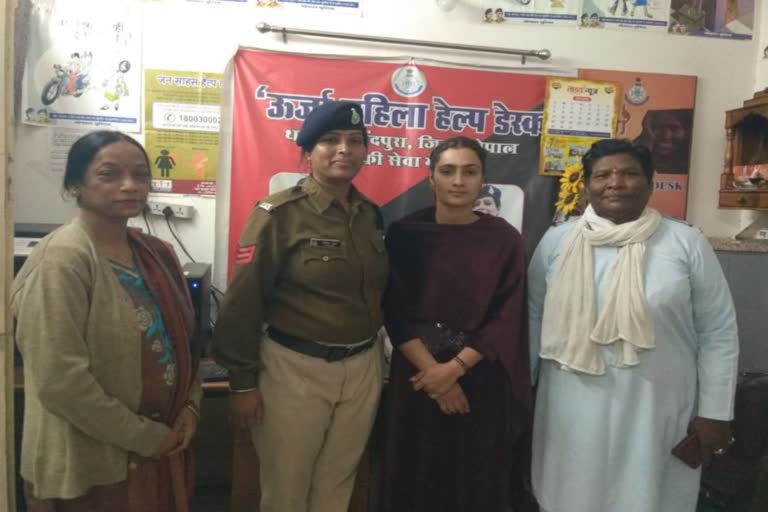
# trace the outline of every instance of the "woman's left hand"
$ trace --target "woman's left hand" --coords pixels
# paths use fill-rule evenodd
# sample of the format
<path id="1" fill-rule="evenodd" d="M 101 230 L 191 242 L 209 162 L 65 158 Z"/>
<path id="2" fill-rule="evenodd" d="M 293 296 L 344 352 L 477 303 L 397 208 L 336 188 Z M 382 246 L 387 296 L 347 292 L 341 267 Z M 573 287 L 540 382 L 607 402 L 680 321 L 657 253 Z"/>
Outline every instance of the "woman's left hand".
<path id="1" fill-rule="evenodd" d="M 704 466 L 708 466 L 711 463 L 713 456 L 719 456 L 725 453 L 734 442 L 730 427 L 730 422 L 699 417 L 695 417 L 691 423 L 691 427 L 696 433 L 701 446 L 702 458 Z"/>
<path id="2" fill-rule="evenodd" d="M 177 418 L 173 426 L 173 431 L 182 434 L 182 442 L 167 455 L 171 455 L 184 451 L 188 448 L 196 432 L 198 424 L 198 417 L 188 407 L 184 407 Z"/>
<path id="3" fill-rule="evenodd" d="M 416 392 L 423 389 L 431 398 L 435 399 L 446 393 L 457 381 L 464 373 L 464 369 L 452 360 L 445 363 L 439 363 L 420 371 L 410 379 Z"/>

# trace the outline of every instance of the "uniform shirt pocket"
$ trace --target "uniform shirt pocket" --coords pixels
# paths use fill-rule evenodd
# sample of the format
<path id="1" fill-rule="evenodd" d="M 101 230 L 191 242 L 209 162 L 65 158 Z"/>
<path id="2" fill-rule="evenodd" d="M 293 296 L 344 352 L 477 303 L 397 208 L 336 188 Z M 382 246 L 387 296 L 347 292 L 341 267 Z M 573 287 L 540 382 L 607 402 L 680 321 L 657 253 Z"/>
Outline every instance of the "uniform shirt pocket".
<path id="1" fill-rule="evenodd" d="M 348 259 L 346 245 L 339 245 L 337 246 L 315 247 L 305 247 L 302 251 L 302 259 L 305 266 L 334 262 L 338 260 L 345 261 Z"/>
<path id="2" fill-rule="evenodd" d="M 300 257 L 302 262 L 301 277 L 309 288 L 318 287 L 328 290 L 338 289 L 340 282 L 350 279 L 354 279 L 355 275 L 351 275 L 354 271 L 349 261 L 348 250 L 345 244 L 337 246 L 311 247 L 302 248 Z"/>

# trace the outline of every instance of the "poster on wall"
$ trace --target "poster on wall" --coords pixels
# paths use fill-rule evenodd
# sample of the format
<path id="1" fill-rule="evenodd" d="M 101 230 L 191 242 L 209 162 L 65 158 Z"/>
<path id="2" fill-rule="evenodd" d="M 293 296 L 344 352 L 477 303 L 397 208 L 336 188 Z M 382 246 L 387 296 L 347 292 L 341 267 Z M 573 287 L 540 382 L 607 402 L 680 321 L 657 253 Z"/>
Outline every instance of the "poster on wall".
<path id="1" fill-rule="evenodd" d="M 210 5 L 227 5 L 246 4 L 251 0 L 186 0 L 186 2 L 191 3 L 203 4 Z"/>
<path id="2" fill-rule="evenodd" d="M 522 231 L 527 250 L 531 251 L 551 222 L 558 185 L 557 179 L 538 175 L 538 159 L 545 77 L 484 70 L 451 68 L 414 64 L 370 62 L 359 60 L 319 58 L 297 55 L 241 50 L 235 55 L 229 248 L 230 264 L 246 219 L 258 198 L 293 185 L 306 176 L 307 169 L 301 167 L 300 152 L 294 141 L 307 114 L 317 105 L 330 100 L 353 100 L 360 103 L 370 135 L 367 163 L 355 180 L 355 186 L 382 207 L 385 224 L 433 203 L 433 196 L 428 180 L 428 156 L 439 140 L 460 134 L 479 140 L 489 152 L 484 175 L 489 186 L 479 198 L 476 206 L 502 216 Z"/>
<path id="3" fill-rule="evenodd" d="M 482 19 L 484 23 L 501 23 L 516 24 L 521 23 L 528 24 L 551 25 L 559 24 L 572 25 L 576 21 L 581 0 L 514 0 L 503 2 L 499 1 L 495 3 L 487 2 L 482 9 Z"/>
<path id="4" fill-rule="evenodd" d="M 218 166 L 218 155 L 222 74 L 185 71 L 145 70 L 145 146 L 152 165 L 152 192 L 210 195 L 215 195 Z"/>
<path id="5" fill-rule="evenodd" d="M 246 5 L 253 2 L 255 0 L 144 0 L 145 3 L 163 3 L 167 4 L 171 2 L 179 4 L 192 4 L 215 5 Z"/>
<path id="6" fill-rule="evenodd" d="M 22 81 L 22 123 L 36 125 L 53 125 L 63 127 L 104 127 L 133 132 L 140 131 L 141 97 L 141 9 L 138 0 L 53 0 L 34 4 L 30 18 L 29 45 Z"/>
<path id="7" fill-rule="evenodd" d="M 649 204 L 663 214 L 685 219 L 687 202 L 694 109 L 697 78 L 693 76 L 598 70 L 579 70 L 579 77 L 591 80 L 606 80 L 621 83 L 622 94 L 616 137 L 630 139 L 635 143 L 644 145 L 651 150 L 655 169 L 654 190 Z"/>
<path id="8" fill-rule="evenodd" d="M 637 30 L 666 31 L 668 23 L 670 6 L 670 0 L 583 0 L 581 12 L 579 16 L 579 26 L 592 28 L 598 27 Z"/>
<path id="9" fill-rule="evenodd" d="M 756 0 L 672 0 L 668 32 L 679 35 L 688 35 L 729 39 L 752 39 L 754 26 Z"/>
<path id="10" fill-rule="evenodd" d="M 289 10 L 296 10 L 300 9 L 307 13 L 315 12 L 329 14 L 338 14 L 363 16 L 364 4 L 365 0 L 256 0 L 256 7 L 265 8 L 283 8 Z"/>
<path id="11" fill-rule="evenodd" d="M 539 158 L 539 173 L 549 176 L 560 176 L 569 165 L 581 162 L 581 158 L 595 141 L 612 137 L 616 132 L 616 126 L 620 89 L 617 83 L 610 82 L 560 77 L 547 78 L 546 94 L 544 102 L 544 119 L 541 132 L 541 154 Z"/>
<path id="12" fill-rule="evenodd" d="M 66 163 L 69 151 L 75 141 L 90 131 L 84 128 L 70 128 L 52 127 L 48 131 L 48 171 L 63 177 L 66 167 Z"/>

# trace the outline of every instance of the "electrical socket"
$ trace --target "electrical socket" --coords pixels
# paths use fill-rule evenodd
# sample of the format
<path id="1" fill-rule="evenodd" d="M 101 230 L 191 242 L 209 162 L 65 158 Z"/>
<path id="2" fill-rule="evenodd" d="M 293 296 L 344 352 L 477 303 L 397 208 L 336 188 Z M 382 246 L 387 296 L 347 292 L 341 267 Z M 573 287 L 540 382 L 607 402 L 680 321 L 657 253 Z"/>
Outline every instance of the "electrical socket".
<path id="1" fill-rule="evenodd" d="M 150 200 L 146 203 L 149 209 L 149 213 L 153 215 L 165 216 L 164 212 L 165 208 L 170 208 L 172 212 L 172 217 L 184 219 L 192 218 L 194 214 L 194 207 L 190 205 L 172 203 L 152 200 Z"/>

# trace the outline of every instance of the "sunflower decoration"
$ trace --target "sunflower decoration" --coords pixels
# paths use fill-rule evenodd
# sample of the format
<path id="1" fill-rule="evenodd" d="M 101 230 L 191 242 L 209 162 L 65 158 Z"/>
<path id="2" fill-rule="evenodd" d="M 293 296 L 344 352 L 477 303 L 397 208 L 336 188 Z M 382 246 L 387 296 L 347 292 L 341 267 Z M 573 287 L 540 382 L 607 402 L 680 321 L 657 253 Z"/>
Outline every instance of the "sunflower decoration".
<path id="1" fill-rule="evenodd" d="M 584 183 L 583 178 L 584 174 L 582 165 L 578 162 L 567 167 L 560 178 L 560 189 L 555 207 L 558 215 L 566 218 L 570 215 L 577 211 L 582 201 L 584 190 Z"/>

